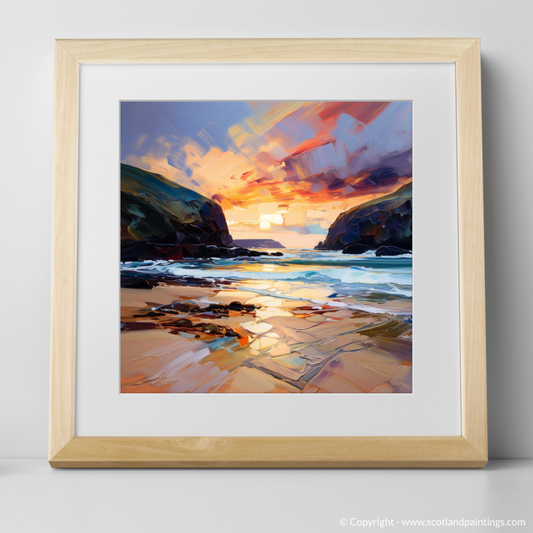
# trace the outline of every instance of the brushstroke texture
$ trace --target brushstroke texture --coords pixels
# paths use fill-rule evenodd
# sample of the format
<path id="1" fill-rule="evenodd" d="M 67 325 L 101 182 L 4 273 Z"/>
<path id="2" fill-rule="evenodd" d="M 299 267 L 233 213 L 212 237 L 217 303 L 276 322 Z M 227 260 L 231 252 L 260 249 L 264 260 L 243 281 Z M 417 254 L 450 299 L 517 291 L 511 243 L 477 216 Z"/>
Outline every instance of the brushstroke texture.
<path id="1" fill-rule="evenodd" d="M 121 162 L 161 175 L 214 201 L 222 207 L 234 238 L 271 238 L 288 247 L 312 247 L 325 238 L 328 228 L 338 215 L 353 206 L 394 191 L 411 180 L 411 102 L 122 102 L 121 107 L 122 140 L 121 145 Z M 271 203 L 271 214 L 280 215 L 280 223 L 261 218 L 261 208 Z"/>
<path id="2" fill-rule="evenodd" d="M 347 253 L 363 253 L 367 250 L 374 250 L 383 247 L 388 247 L 389 256 L 412 250 L 412 186 L 410 182 L 393 193 L 370 201 L 353 208 L 341 214 L 330 227 L 325 242 L 317 244 L 317 249 L 332 250 L 343 250 Z"/>
<path id="3" fill-rule="evenodd" d="M 412 150 L 411 102 L 123 102 L 121 108 L 121 393 L 411 393 L 412 389 Z"/>

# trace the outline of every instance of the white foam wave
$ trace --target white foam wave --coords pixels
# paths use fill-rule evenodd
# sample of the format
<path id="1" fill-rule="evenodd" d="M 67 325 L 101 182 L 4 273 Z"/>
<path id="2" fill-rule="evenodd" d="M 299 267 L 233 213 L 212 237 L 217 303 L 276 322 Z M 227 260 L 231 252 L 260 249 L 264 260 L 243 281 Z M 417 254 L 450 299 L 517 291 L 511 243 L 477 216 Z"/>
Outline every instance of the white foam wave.
<path id="1" fill-rule="evenodd" d="M 357 267 L 335 268 L 316 270 L 303 270 L 286 272 L 258 271 L 253 271 L 219 268 L 203 268 L 196 266 L 188 267 L 174 263 L 159 262 L 151 265 L 134 266 L 123 263 L 122 268 L 126 270 L 132 270 L 153 275 L 169 275 L 179 277 L 192 277 L 204 279 L 249 280 L 298 281 L 304 280 L 309 282 L 326 283 L 360 284 L 371 285 L 394 285 L 409 286 L 413 283 L 411 274 L 405 271 L 397 273 L 374 269 Z"/>

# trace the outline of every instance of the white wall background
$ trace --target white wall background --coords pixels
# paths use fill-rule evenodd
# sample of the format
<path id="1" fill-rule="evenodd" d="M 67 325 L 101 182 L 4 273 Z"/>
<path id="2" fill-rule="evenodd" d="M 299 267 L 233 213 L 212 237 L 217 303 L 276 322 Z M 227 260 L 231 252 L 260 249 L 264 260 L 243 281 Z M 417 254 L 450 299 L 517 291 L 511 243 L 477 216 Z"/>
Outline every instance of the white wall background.
<path id="1" fill-rule="evenodd" d="M 489 449 L 491 458 L 533 458 L 533 428 L 529 422 L 533 400 L 530 302 L 533 296 L 530 271 L 533 260 L 532 233 L 533 222 L 531 164 L 533 94 L 532 31 L 533 3 L 529 0 L 363 0 L 313 0 L 253 2 L 245 0 L 179 2 L 163 0 L 117 2 L 98 0 L 89 2 L 21 0 L 2 4 L 0 111 L 1 246 L 0 275 L 0 326 L 1 342 L 0 369 L 0 457 L 45 457 L 47 452 L 51 201 L 52 171 L 53 43 L 54 38 L 335 37 L 481 37 L 483 98 L 486 234 Z"/>

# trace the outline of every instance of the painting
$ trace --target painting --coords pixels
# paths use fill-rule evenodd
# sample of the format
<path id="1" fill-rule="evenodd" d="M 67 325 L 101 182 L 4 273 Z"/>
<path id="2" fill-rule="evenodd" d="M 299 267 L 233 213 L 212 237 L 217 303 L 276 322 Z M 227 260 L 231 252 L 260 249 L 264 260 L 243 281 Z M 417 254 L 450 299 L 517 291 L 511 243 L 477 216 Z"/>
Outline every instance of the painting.
<path id="1" fill-rule="evenodd" d="M 412 393 L 412 103 L 407 101 L 129 101 L 120 103 L 120 264 L 121 318 L 120 389 L 122 393 Z"/>

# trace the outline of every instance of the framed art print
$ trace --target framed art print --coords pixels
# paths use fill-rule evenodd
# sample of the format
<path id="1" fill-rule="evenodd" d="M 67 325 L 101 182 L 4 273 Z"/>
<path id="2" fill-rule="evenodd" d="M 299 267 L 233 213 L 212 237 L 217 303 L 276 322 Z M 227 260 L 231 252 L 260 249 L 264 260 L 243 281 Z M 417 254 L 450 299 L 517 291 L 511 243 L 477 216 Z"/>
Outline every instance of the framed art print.
<path id="1" fill-rule="evenodd" d="M 246 467 L 483 466 L 486 462 L 483 247 L 479 41 L 474 39 L 349 40 L 249 40 L 57 41 L 54 158 L 54 224 L 50 444 L 50 464 L 59 467 Z"/>

